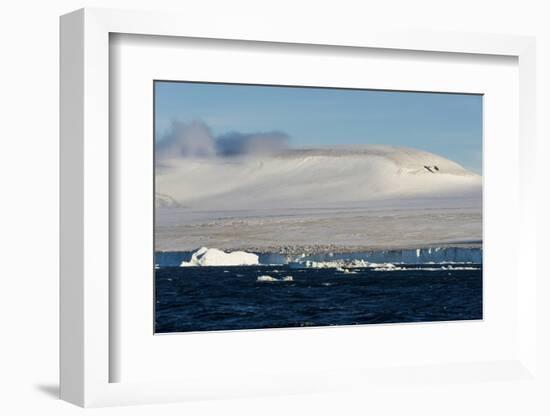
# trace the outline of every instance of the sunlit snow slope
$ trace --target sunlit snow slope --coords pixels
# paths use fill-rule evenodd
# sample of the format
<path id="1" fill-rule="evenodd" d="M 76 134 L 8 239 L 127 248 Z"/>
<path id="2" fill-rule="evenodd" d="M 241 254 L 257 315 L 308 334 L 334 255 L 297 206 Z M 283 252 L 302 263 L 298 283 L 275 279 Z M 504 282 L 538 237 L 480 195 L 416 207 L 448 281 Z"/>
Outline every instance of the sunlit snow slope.
<path id="1" fill-rule="evenodd" d="M 188 158 L 176 160 L 164 160 L 157 163 L 156 190 L 155 244 L 157 250 L 195 250 L 203 245 L 227 250 L 242 249 L 255 252 L 317 253 L 321 252 L 358 251 L 373 248 L 413 248 L 447 246 L 480 246 L 482 238 L 482 177 L 449 160 L 430 153 L 410 149 L 381 146 L 371 146 L 343 149 L 289 150 L 279 154 L 237 158 Z"/>
<path id="2" fill-rule="evenodd" d="M 456 163 L 431 153 L 411 149 L 382 146 L 371 146 L 350 149 L 292 150 L 276 155 L 240 159 L 232 158 L 180 159 L 176 161 L 163 161 L 157 169 L 156 184 L 156 207 L 180 207 L 218 209 L 323 207 L 362 205 L 366 202 L 388 199 L 475 197 L 481 199 L 482 177 L 465 169 Z"/>

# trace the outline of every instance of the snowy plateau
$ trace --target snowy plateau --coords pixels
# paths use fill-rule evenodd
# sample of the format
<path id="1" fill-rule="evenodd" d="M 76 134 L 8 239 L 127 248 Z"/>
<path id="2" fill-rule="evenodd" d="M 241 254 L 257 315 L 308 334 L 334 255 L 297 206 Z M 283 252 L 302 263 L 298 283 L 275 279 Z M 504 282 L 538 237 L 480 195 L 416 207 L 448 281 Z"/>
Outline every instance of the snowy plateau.
<path id="1" fill-rule="evenodd" d="M 156 165 L 155 226 L 156 251 L 195 252 L 200 246 L 217 247 L 217 252 L 205 252 L 188 261 L 201 263 L 216 262 L 222 257 L 225 264 L 256 264 L 259 260 L 241 254 L 278 253 L 285 255 L 302 255 L 364 252 L 374 250 L 410 250 L 438 247 L 480 248 L 482 240 L 482 177 L 443 157 L 415 149 L 383 146 L 363 146 L 357 147 L 314 149 L 290 149 L 277 154 L 233 157 L 185 158 L 162 161 Z M 226 253 L 239 250 L 248 252 L 237 255 Z"/>

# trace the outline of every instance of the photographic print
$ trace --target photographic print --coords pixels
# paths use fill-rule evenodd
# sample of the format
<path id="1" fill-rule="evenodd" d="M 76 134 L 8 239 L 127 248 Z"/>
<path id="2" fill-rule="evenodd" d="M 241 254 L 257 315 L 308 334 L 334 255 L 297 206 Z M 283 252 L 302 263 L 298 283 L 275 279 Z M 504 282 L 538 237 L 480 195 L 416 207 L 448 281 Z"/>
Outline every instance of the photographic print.
<path id="1" fill-rule="evenodd" d="M 331 326 L 482 319 L 482 95 L 333 88 L 168 81 L 154 81 L 155 218 L 154 225 L 155 333 Z"/>

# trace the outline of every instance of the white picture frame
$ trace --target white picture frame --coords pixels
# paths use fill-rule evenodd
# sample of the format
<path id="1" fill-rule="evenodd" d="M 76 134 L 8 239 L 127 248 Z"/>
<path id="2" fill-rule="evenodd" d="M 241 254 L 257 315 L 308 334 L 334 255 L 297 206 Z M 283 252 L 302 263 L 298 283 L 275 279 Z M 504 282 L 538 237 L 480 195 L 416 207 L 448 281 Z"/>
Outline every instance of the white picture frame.
<path id="1" fill-rule="evenodd" d="M 511 380 L 536 377 L 536 271 L 534 258 L 535 236 L 535 190 L 528 171 L 535 163 L 535 40 L 529 37 L 461 33 L 389 32 L 365 30 L 329 34 L 320 30 L 300 31 L 282 30 L 276 25 L 235 26 L 222 20 L 211 26 L 173 14 L 95 9 L 83 9 L 61 17 L 61 340 L 61 398 L 84 407 L 189 400 L 199 398 L 236 397 L 270 394 L 331 391 L 349 387 L 352 383 L 355 387 L 392 382 L 396 377 L 404 380 L 412 374 L 409 370 L 383 367 L 364 372 L 347 368 L 331 369 L 330 376 L 320 380 L 316 373 L 292 374 L 284 372 L 261 379 L 245 380 L 234 374 L 220 374 L 216 380 L 193 377 L 176 381 L 112 382 L 111 365 L 119 358 L 111 346 L 111 311 L 116 308 L 110 295 L 115 289 L 109 279 L 113 260 L 110 256 L 110 175 L 116 168 L 109 156 L 110 116 L 109 34 L 121 34 L 233 40 L 293 44 L 437 52 L 445 54 L 500 55 L 518 58 L 519 72 L 519 169 L 518 216 L 514 220 L 518 225 L 517 260 L 522 266 L 522 277 L 517 293 L 517 352 L 504 359 L 457 364 L 453 362 L 425 365 L 420 361 L 413 377 L 417 380 L 457 380 L 476 382 L 481 380 L 471 375 L 481 371 L 486 379 L 489 374 Z M 306 332 L 305 337 L 315 336 L 313 332 Z M 353 380 L 343 384 L 342 379 Z"/>

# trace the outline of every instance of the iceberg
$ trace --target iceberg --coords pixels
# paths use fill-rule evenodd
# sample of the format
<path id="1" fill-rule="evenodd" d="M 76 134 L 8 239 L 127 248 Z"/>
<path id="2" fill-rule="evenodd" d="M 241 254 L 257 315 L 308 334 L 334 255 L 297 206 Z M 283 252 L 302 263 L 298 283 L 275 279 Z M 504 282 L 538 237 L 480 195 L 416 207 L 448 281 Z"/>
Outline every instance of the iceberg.
<path id="1" fill-rule="evenodd" d="M 221 250 L 214 248 L 201 247 L 201 248 L 193 253 L 190 260 L 181 262 L 180 267 L 205 266 L 238 266 L 259 265 L 259 258 L 257 254 L 240 251 L 236 251 L 227 253 Z"/>

